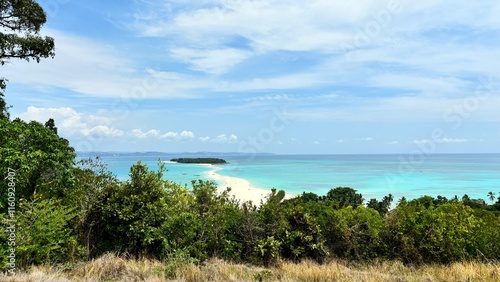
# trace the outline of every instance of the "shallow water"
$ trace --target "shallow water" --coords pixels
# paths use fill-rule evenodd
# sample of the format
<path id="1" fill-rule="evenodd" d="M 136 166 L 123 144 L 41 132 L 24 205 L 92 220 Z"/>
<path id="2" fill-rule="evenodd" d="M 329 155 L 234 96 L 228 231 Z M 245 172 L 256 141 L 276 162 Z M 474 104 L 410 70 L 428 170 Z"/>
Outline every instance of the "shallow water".
<path id="1" fill-rule="evenodd" d="M 223 169 L 217 172 L 222 175 L 243 178 L 249 181 L 254 186 L 265 189 L 278 188 L 294 194 L 299 194 L 305 191 L 323 195 L 333 188 L 341 186 L 354 188 L 364 195 L 364 199 L 379 198 L 390 193 L 397 199 L 404 196 L 410 199 L 426 195 L 452 197 L 456 195 L 460 197 L 466 194 L 473 198 L 487 199 L 487 194 L 490 190 L 500 196 L 500 154 L 436 154 L 413 160 L 403 155 L 269 155 L 247 156 L 236 155 L 216 156 L 227 160 L 230 164 L 217 166 Z M 109 169 L 123 180 L 127 179 L 130 166 L 140 159 L 153 169 L 157 168 L 158 156 L 119 155 L 121 156 L 103 156 L 102 159 L 109 165 Z M 209 166 L 170 163 L 166 163 L 167 169 L 166 178 L 189 186 L 191 179 L 205 179 L 205 173 L 213 168 Z M 180 155 L 165 155 L 160 158 L 165 161 Z"/>

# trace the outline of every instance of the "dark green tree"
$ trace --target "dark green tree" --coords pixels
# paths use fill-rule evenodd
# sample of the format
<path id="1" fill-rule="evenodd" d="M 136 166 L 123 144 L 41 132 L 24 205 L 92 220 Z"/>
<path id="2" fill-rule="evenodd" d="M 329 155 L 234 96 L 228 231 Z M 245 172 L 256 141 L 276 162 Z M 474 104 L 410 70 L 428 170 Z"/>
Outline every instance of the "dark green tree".
<path id="1" fill-rule="evenodd" d="M 34 60 L 38 62 L 43 58 L 54 57 L 54 52 L 55 46 L 53 38 L 45 36 L 39 34 L 41 28 L 47 19 L 44 11 L 40 5 L 32 0 L 0 0 L 0 66 L 8 63 L 11 59 Z M 5 102 L 3 92 L 6 85 L 5 83 L 6 79 L 0 77 L 0 118 L 4 118 L 9 116 L 7 110 L 8 108 Z"/>
<path id="2" fill-rule="evenodd" d="M 45 127 L 52 131 L 53 132 L 57 135 L 57 131 L 58 132 L 56 125 L 55 127 L 55 121 L 51 118 L 45 123 Z"/>
<path id="3" fill-rule="evenodd" d="M 368 202 L 367 206 L 368 208 L 372 208 L 378 211 L 382 216 L 386 214 L 389 211 L 391 203 L 392 203 L 393 199 L 392 193 L 388 195 L 383 197 L 384 198 L 380 201 L 375 200 L 377 199 L 372 199 Z"/>
<path id="4" fill-rule="evenodd" d="M 320 226 L 317 221 L 317 218 L 304 211 L 303 206 L 294 206 L 296 207 L 291 207 L 285 211 L 285 217 L 287 221 L 287 225 L 284 229 L 282 249 L 284 257 L 295 260 L 299 260 L 305 258 L 313 259 L 321 263 L 328 254 L 328 250 L 325 246 L 325 239 L 322 234 Z"/>
<path id="5" fill-rule="evenodd" d="M 208 255 L 214 257 L 222 257 L 228 259 L 238 259 L 242 248 L 241 241 L 241 227 L 244 221 L 244 216 L 242 211 L 239 207 L 239 202 L 229 195 L 230 187 L 221 193 L 217 193 L 217 186 L 214 182 L 198 180 L 199 181 L 192 181 L 192 192 L 195 197 L 195 203 L 194 208 L 197 212 L 202 223 L 201 232 L 199 232 L 198 241 L 203 243 Z"/>
<path id="6" fill-rule="evenodd" d="M 489 192 L 488 193 L 488 197 L 492 203 L 494 202 L 495 198 L 495 193 L 491 191 Z"/>
<path id="7" fill-rule="evenodd" d="M 353 206 L 354 209 L 359 205 L 363 205 L 363 199 L 362 194 L 356 193 L 357 191 L 351 188 L 347 187 L 338 187 L 330 190 L 327 194 L 326 199 L 333 202 L 337 208 L 341 208 L 349 206 Z"/>
<path id="8" fill-rule="evenodd" d="M 68 140 L 61 138 L 51 130 L 39 123 L 34 121 L 27 123 L 19 119 L 11 121 L 7 119 L 0 119 L 0 170 L 3 174 L 10 168 L 16 170 L 16 194 L 19 199 L 24 198 L 28 199 L 36 193 L 38 197 L 50 198 L 52 197 L 61 198 L 73 185 L 73 172 L 74 159 L 76 156 L 74 149 L 69 146 Z M 0 193 L 7 191 L 4 177 L 0 177 Z"/>
<path id="9" fill-rule="evenodd" d="M 161 228 L 167 215 L 166 192 L 164 188 L 165 183 L 162 179 L 165 168 L 161 164 L 159 171 L 150 171 L 147 166 L 139 161 L 130 168 L 130 180 L 122 185 L 109 187 L 104 190 L 99 201 L 90 212 L 92 217 L 100 218 L 95 227 L 93 236 L 98 243 L 96 247 L 98 252 L 112 251 L 122 253 L 128 253 L 135 256 L 158 257 L 162 251 L 163 240 L 161 234 Z"/>
<path id="10" fill-rule="evenodd" d="M 89 255 L 92 253 L 95 243 L 93 233 L 96 227 L 99 223 L 99 218 L 96 218 L 92 212 L 99 203 L 99 200 L 104 190 L 116 188 L 120 183 L 113 174 L 107 170 L 107 165 L 98 157 L 94 158 L 84 159 L 77 162 L 78 167 L 74 167 L 74 187 L 65 193 L 65 197 L 62 199 L 63 203 L 75 209 L 76 216 L 74 225 L 79 237 L 79 241 L 86 249 L 86 254 Z"/>

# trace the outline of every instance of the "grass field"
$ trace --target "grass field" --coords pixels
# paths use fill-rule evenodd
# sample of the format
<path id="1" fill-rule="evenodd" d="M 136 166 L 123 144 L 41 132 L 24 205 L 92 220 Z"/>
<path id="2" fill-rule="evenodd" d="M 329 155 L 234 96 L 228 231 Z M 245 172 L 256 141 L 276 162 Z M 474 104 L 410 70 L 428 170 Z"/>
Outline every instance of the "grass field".
<path id="1" fill-rule="evenodd" d="M 0 281 L 19 282 L 31 281 L 35 282 L 78 281 L 201 281 L 302 281 L 306 282 L 327 281 L 396 281 L 400 282 L 409 281 L 500 281 L 500 263 L 488 263 L 468 262 L 456 263 L 449 265 L 426 265 L 418 267 L 406 266 L 399 262 L 374 262 L 370 264 L 356 264 L 338 261 L 332 261 L 322 265 L 309 261 L 298 263 L 282 262 L 276 267 L 266 269 L 254 266 L 230 263 L 214 259 L 200 265 L 173 263 L 163 263 L 158 261 L 126 259 L 112 255 L 106 255 L 92 261 L 71 266 L 57 266 L 35 267 L 24 273 L 19 273 L 14 276 L 0 275 Z"/>

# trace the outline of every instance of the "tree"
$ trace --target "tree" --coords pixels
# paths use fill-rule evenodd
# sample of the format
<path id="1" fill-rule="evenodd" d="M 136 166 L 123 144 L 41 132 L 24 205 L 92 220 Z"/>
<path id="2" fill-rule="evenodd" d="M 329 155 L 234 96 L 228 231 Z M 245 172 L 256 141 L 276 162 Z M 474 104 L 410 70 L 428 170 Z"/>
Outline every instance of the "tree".
<path id="1" fill-rule="evenodd" d="M 380 251 L 381 244 L 379 234 L 382 230 L 383 220 L 381 214 L 372 208 L 366 208 L 360 205 L 355 208 L 349 206 L 336 211 L 327 229 L 327 236 L 330 242 L 333 251 L 338 257 L 357 260 L 370 259 L 376 257 L 381 257 L 384 255 Z"/>
<path id="2" fill-rule="evenodd" d="M 41 6 L 33 0 L 0 0 L 0 65 L 4 65 L 14 58 L 28 61 L 33 60 L 38 62 L 43 58 L 54 57 L 54 52 L 55 46 L 53 38 L 39 35 L 39 31 L 46 21 L 46 15 Z M 7 106 L 3 97 L 3 91 L 6 87 L 5 78 L 0 78 L 0 118 L 8 117 Z"/>
<path id="3" fill-rule="evenodd" d="M 139 161 L 130 168 L 130 180 L 122 185 L 108 187 L 103 191 L 100 201 L 91 211 L 91 217 L 100 219 L 93 230 L 97 231 L 93 235 L 98 243 L 96 252 L 114 251 L 139 256 L 157 256 L 161 254 L 163 243 L 161 233 L 161 229 L 168 211 L 166 200 L 167 193 L 165 189 L 165 181 L 161 179 L 166 169 L 162 164 L 157 172 L 149 170 L 147 166 Z"/>
<path id="4" fill-rule="evenodd" d="M 39 32 L 42 26 L 46 21 L 46 15 L 41 6 L 33 0 L 0 0 L 0 26 L 8 33 L 0 32 L 0 64 L 3 65 L 8 62 L 12 58 L 16 58 L 23 59 L 28 61 L 32 59 L 39 62 L 41 58 L 54 57 L 54 42 L 53 38 L 40 36 Z"/>
<path id="5" fill-rule="evenodd" d="M 495 193 L 490 191 L 488 194 L 488 196 L 491 202 L 493 203 L 495 199 Z"/>
<path id="6" fill-rule="evenodd" d="M 76 156 L 74 149 L 69 146 L 68 140 L 61 138 L 50 129 L 35 121 L 27 123 L 19 119 L 11 121 L 7 119 L 0 119 L 0 171 L 3 173 L 10 168 L 16 171 L 16 192 L 19 199 L 23 198 L 28 199 L 36 193 L 38 197 L 49 198 L 53 197 L 60 198 L 64 197 L 69 190 L 73 185 L 73 172 L 74 159 Z M 0 194 L 4 194 L 7 185 L 2 174 L 0 180 Z"/>
<path id="7" fill-rule="evenodd" d="M 387 245 L 391 256 L 409 263 L 435 262 L 440 263 L 447 263 L 477 257 L 478 242 L 480 238 L 476 235 L 483 230 L 480 219 L 476 217 L 473 209 L 462 202 L 449 202 L 436 207 L 432 205 L 428 206 L 418 200 L 398 205 L 388 216 L 384 223 L 382 237 Z"/>
<path id="8" fill-rule="evenodd" d="M 375 200 L 377 199 L 371 199 L 367 205 L 368 208 L 372 208 L 378 211 L 382 216 L 386 214 L 389 211 L 391 203 L 392 203 L 393 199 L 392 193 L 388 195 L 383 197 L 384 198 L 380 201 Z"/>
<path id="9" fill-rule="evenodd" d="M 330 190 L 326 195 L 326 199 L 337 203 L 337 208 L 341 208 L 349 206 L 353 206 L 354 209 L 359 205 L 363 205 L 363 199 L 362 194 L 358 194 L 356 190 L 348 187 L 339 187 Z"/>
<path id="10" fill-rule="evenodd" d="M 3 97 L 5 97 L 4 96 L 3 92 L 6 87 L 5 80 L 6 79 L 0 78 L 0 119 L 6 118 L 7 120 L 10 116 L 8 110 L 9 106 L 7 106 L 7 105 Z"/>
<path id="11" fill-rule="evenodd" d="M 62 203 L 67 205 L 75 209 L 76 219 L 75 228 L 79 237 L 80 243 L 86 247 L 86 252 L 89 256 L 93 250 L 91 248 L 95 245 L 93 241 L 94 237 L 92 236 L 95 231 L 95 226 L 99 225 L 99 219 L 94 216 L 96 214 L 89 212 L 95 210 L 95 205 L 98 205 L 104 190 L 119 186 L 119 182 L 113 174 L 107 170 L 107 165 L 98 157 L 95 158 L 84 159 L 77 162 L 78 167 L 74 167 L 74 186 L 65 193 L 65 197 L 62 199 Z"/>
<path id="12" fill-rule="evenodd" d="M 17 254 L 16 263 L 22 268 L 27 268 L 32 265 L 37 264 L 51 264 L 72 261 L 79 256 L 79 251 L 77 246 L 76 237 L 69 223 L 75 216 L 74 210 L 69 207 L 61 205 L 60 201 L 51 199 L 40 199 L 32 201 L 23 200 L 20 201 L 17 223 L 18 228 L 16 236 Z"/>

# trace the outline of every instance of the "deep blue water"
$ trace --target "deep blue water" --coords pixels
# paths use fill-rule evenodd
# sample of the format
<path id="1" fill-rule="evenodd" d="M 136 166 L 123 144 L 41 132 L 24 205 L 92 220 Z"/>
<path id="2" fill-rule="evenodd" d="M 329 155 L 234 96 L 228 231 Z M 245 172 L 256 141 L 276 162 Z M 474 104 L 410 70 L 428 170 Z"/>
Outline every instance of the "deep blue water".
<path id="1" fill-rule="evenodd" d="M 230 164 L 219 166 L 223 169 L 217 173 L 229 176 L 244 178 L 257 187 L 267 189 L 275 188 L 284 190 L 289 193 L 299 194 L 305 191 L 323 195 L 332 188 L 342 186 L 352 187 L 362 193 L 365 199 L 380 198 L 390 193 L 397 199 L 404 196 L 410 199 L 426 195 L 452 197 L 456 195 L 460 197 L 466 194 L 473 198 L 487 199 L 487 192 L 492 191 L 500 195 L 500 154 L 433 154 L 414 159 L 404 155 L 261 155 L 253 156 L 231 155 L 216 155 L 227 160 Z M 121 156 L 103 156 L 102 159 L 109 165 L 109 169 L 121 179 L 126 180 L 130 166 L 138 160 L 145 162 L 153 169 L 157 168 L 158 156 L 119 155 Z M 168 171 L 165 178 L 187 185 L 194 179 L 206 179 L 205 174 L 212 167 L 184 164 L 166 163 Z M 160 159 L 167 160 L 180 155 L 164 155 Z"/>

